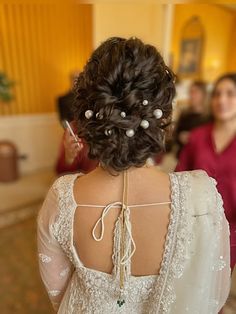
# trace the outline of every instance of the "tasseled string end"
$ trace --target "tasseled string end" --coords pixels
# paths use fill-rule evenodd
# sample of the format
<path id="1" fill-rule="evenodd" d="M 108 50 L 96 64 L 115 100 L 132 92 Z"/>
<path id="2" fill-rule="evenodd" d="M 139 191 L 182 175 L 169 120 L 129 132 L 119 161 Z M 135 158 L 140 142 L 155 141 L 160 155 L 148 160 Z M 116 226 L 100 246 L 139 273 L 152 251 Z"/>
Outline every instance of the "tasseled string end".
<path id="1" fill-rule="evenodd" d="M 126 240 L 125 242 L 126 236 L 125 219 L 128 201 L 128 174 L 126 170 L 124 173 L 123 180 L 124 178 L 123 185 L 123 186 L 122 207 L 120 215 L 121 231 L 120 252 L 119 266 L 120 284 L 120 292 L 119 299 L 116 301 L 120 308 L 125 302 L 124 295 L 124 291 L 125 273 L 125 269 L 126 265 L 122 262 L 124 258 L 125 254 L 125 246 Z"/>

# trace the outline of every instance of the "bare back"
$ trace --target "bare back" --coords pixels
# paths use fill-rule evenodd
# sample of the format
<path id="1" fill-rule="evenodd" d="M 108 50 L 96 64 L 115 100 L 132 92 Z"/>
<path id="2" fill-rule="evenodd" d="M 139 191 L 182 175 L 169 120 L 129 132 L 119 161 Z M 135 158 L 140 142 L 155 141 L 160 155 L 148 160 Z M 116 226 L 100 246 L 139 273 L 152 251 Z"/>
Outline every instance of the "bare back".
<path id="1" fill-rule="evenodd" d="M 166 235 L 169 222 L 170 205 L 161 205 L 138 207 L 131 208 L 130 219 L 132 227 L 132 235 L 136 245 L 136 250 L 131 263 L 131 272 L 133 276 L 157 275 L 159 271 L 162 259 L 164 248 Z M 74 220 L 74 242 L 76 249 L 78 255 L 85 267 L 107 273 L 111 273 L 113 268 L 112 257 L 114 229 L 115 224 L 120 212 L 120 208 L 112 208 L 109 212 L 105 219 L 105 230 L 103 240 L 99 242 L 95 241 L 92 236 L 92 230 L 95 224 L 102 215 L 103 208 L 88 206 L 86 207 L 78 206 L 75 213 Z M 74 197 L 77 204 L 82 204 L 101 205 L 105 206 L 115 201 L 122 201 L 123 175 L 113 176 L 98 167 L 96 170 L 91 173 L 76 180 L 74 186 Z M 166 202 L 170 202 L 170 183 L 169 176 L 153 167 L 149 168 L 139 168 L 129 171 L 128 205 L 137 205 Z"/>

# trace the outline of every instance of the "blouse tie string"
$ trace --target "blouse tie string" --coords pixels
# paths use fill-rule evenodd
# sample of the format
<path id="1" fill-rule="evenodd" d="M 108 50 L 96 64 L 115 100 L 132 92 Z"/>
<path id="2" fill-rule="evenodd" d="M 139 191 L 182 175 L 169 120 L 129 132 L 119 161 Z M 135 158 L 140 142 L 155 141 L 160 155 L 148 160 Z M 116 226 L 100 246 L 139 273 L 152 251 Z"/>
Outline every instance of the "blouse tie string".
<path id="1" fill-rule="evenodd" d="M 125 206 L 124 217 L 124 222 L 125 228 L 130 239 L 132 244 L 132 250 L 129 254 L 129 250 L 126 247 L 126 251 L 123 257 L 121 258 L 120 263 L 124 265 L 131 259 L 134 254 L 136 250 L 136 245 L 132 235 L 131 227 L 129 219 L 130 209 L 129 207 L 121 202 L 114 202 L 109 204 L 104 208 L 101 216 L 97 221 L 94 226 L 92 233 L 93 239 L 98 242 L 102 241 L 104 236 L 105 228 L 105 221 L 104 223 L 105 218 L 108 214 L 111 209 L 116 207 L 120 207 L 121 210 L 123 205 L 124 208 Z M 101 230 L 99 236 L 96 235 L 96 231 L 100 224 L 101 228 Z"/>

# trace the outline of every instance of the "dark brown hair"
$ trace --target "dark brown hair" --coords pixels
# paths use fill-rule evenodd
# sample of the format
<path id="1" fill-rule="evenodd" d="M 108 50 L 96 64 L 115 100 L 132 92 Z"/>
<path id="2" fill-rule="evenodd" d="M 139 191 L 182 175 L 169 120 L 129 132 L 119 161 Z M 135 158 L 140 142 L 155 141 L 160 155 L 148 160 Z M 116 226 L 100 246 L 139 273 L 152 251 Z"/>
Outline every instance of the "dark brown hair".
<path id="1" fill-rule="evenodd" d="M 214 87 L 212 91 L 212 95 L 213 97 L 216 91 L 216 89 L 219 83 L 224 80 L 228 80 L 232 81 L 235 85 L 236 87 L 236 73 L 232 72 L 233 73 L 227 73 L 219 77 L 216 81 L 214 85 Z"/>
<path id="2" fill-rule="evenodd" d="M 144 165 L 147 159 L 156 155 L 164 150 L 164 130 L 171 118 L 172 108 L 172 101 L 175 95 L 174 74 L 165 64 L 162 57 L 154 46 L 148 45 L 136 38 L 126 39 L 115 37 L 107 40 L 96 49 L 87 63 L 83 71 L 79 76 L 75 86 L 76 100 L 74 106 L 75 119 L 78 125 L 78 136 L 84 138 L 89 146 L 89 157 L 100 161 L 102 166 L 119 172 L 133 166 L 139 167 Z M 153 111 L 158 108 L 163 111 L 163 117 L 159 119 L 154 118 Z M 139 126 L 143 119 L 148 120 L 149 126 L 146 130 Z M 132 129 L 136 132 L 133 137 L 129 137 L 125 134 L 127 129 Z M 93 115 L 89 120 L 85 116 L 86 110 L 93 110 Z M 143 106 L 143 100 L 148 100 L 148 106 Z M 127 117 L 121 117 L 120 112 L 125 112 Z"/>
<path id="3" fill-rule="evenodd" d="M 206 84 L 205 82 L 200 80 L 197 80 L 195 81 L 190 85 L 196 87 L 200 90 L 201 90 L 202 93 L 206 94 L 207 91 Z"/>

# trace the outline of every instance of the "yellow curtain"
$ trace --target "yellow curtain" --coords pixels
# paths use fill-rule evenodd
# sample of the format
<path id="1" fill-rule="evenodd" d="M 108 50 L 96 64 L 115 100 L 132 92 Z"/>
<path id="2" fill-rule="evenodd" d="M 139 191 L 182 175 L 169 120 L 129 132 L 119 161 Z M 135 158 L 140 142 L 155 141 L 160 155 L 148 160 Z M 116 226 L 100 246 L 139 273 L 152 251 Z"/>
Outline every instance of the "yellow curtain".
<path id="1" fill-rule="evenodd" d="M 72 1 L 35 1 L 20 0 L 16 1 L 8 0 L 0 0 L 0 72 L 4 72 L 10 80 L 15 82 L 13 90 L 14 98 L 10 103 L 4 103 L 0 102 L 0 115 L 35 113 L 42 113 L 55 111 L 55 98 L 68 90 L 70 85 L 69 75 L 75 70 L 82 69 L 92 50 L 92 5 L 82 5 Z"/>

